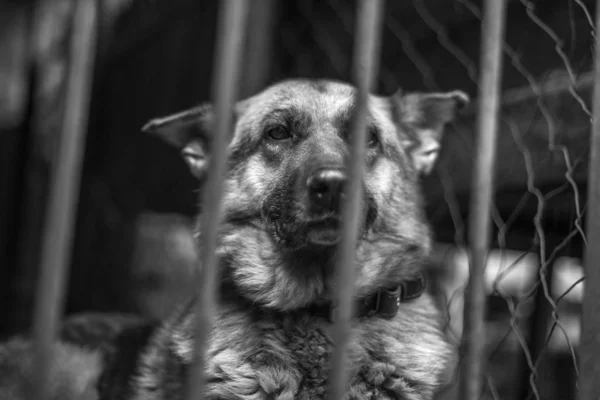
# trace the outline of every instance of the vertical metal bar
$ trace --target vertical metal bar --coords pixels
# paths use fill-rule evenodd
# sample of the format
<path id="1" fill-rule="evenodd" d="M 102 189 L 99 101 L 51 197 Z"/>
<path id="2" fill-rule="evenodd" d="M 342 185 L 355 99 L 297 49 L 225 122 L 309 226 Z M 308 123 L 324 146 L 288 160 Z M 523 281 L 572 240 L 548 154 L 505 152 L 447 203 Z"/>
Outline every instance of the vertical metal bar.
<path id="1" fill-rule="evenodd" d="M 600 393 L 600 261 L 600 209 L 600 34 L 600 0 L 596 6 L 596 37 L 593 106 L 593 119 L 591 136 L 587 202 L 588 202 L 586 225 L 587 246 L 584 258 L 585 272 L 585 283 L 582 307 L 582 324 L 580 348 L 579 392 L 578 399 L 583 400 L 597 399 Z"/>
<path id="2" fill-rule="evenodd" d="M 97 5 L 95 0 L 79 0 L 75 4 L 73 31 L 71 40 L 69 74 L 66 84 L 66 98 L 62 129 L 56 161 L 56 168 L 53 174 L 50 190 L 49 205 L 43 240 L 42 264 L 37 289 L 37 294 L 34 315 L 35 361 L 34 365 L 35 383 L 32 388 L 32 399 L 43 400 L 49 398 L 49 389 L 53 383 L 50 379 L 50 370 L 52 355 L 52 346 L 57 333 L 59 320 L 62 312 L 66 279 L 68 269 L 80 183 L 84 144 L 89 112 L 96 44 Z"/>
<path id="3" fill-rule="evenodd" d="M 233 127 L 233 110 L 238 97 L 245 28 L 247 21 L 249 1 L 243 0 L 222 0 L 217 35 L 217 51 L 214 65 L 215 83 L 212 89 L 215 118 L 215 126 L 206 189 L 203 193 L 203 206 L 204 210 L 202 214 L 203 244 L 200 260 L 201 264 L 201 274 L 199 298 L 196 307 L 196 319 L 194 361 L 190 368 L 188 379 L 187 398 L 191 400 L 201 398 L 205 388 L 204 373 L 208 337 L 212 328 L 215 309 L 215 298 L 217 294 L 218 262 L 216 255 L 217 235 L 222 215 L 221 201 L 223 190 L 223 181 L 226 171 L 227 139 Z"/>
<path id="4" fill-rule="evenodd" d="M 459 399 L 475 400 L 480 398 L 483 378 L 483 361 L 485 341 L 484 321 L 486 304 L 484 280 L 484 272 L 490 240 L 491 205 L 494 179 L 496 137 L 497 137 L 502 68 L 502 46 L 505 24 L 506 0 L 486 0 L 484 7 L 480 69 L 479 112 L 478 111 L 476 163 L 473 178 L 471 208 L 469 225 L 470 259 L 470 278 L 465 296 L 463 342 L 464 349 L 463 372 L 461 376 Z"/>
<path id="5" fill-rule="evenodd" d="M 360 223 L 359 217 L 362 203 L 362 186 L 365 163 L 366 133 L 368 110 L 368 96 L 374 85 L 378 69 L 384 0 L 362 0 L 358 2 L 357 17 L 357 27 L 354 51 L 353 70 L 353 79 L 357 88 L 355 109 L 351 135 L 352 142 L 349 169 L 350 180 L 346 199 L 342 208 L 342 228 L 343 236 L 340 244 L 338 264 L 336 265 L 338 306 L 335 312 L 335 324 L 333 328 L 332 337 L 335 347 L 332 358 L 329 386 L 329 399 L 340 399 L 344 397 L 347 381 L 345 363 L 348 344 L 350 321 L 353 310 L 352 299 L 355 285 L 356 245 Z"/>

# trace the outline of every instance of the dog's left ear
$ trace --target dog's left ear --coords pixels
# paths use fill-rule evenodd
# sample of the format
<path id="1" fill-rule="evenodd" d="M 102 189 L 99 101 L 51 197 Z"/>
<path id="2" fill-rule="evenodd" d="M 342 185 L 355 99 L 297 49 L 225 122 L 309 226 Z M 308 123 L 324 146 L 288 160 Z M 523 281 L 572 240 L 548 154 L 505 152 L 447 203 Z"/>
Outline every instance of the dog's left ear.
<path id="1" fill-rule="evenodd" d="M 402 130 L 408 137 L 404 140 L 408 152 L 411 156 L 418 172 L 423 175 L 429 174 L 433 168 L 438 157 L 442 135 L 446 125 L 455 119 L 459 111 L 465 108 L 470 103 L 470 98 L 466 93 L 457 90 L 448 92 L 426 93 L 415 92 L 406 94 L 399 89 L 391 98 L 397 120 L 398 129 Z"/>
<path id="2" fill-rule="evenodd" d="M 213 121 L 213 112 L 210 104 L 205 104 L 177 113 L 167 116 L 153 119 L 146 123 L 142 128 L 143 132 L 156 135 L 179 150 L 184 160 L 190 169 L 191 173 L 197 178 L 201 180 L 205 177 L 208 163 L 208 156 L 210 148 L 211 136 Z"/>

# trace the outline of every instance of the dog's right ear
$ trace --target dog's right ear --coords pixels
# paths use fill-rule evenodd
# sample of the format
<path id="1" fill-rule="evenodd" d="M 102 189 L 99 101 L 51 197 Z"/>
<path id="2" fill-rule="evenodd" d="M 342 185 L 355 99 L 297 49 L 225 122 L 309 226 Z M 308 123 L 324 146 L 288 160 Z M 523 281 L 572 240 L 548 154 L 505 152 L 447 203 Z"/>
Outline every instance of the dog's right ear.
<path id="1" fill-rule="evenodd" d="M 208 158 L 213 121 L 213 112 L 210 104 L 204 104 L 178 113 L 163 117 L 153 119 L 146 123 L 142 128 L 143 132 L 156 135 L 179 150 L 191 172 L 195 177 L 201 180 L 205 177 L 208 164 Z"/>

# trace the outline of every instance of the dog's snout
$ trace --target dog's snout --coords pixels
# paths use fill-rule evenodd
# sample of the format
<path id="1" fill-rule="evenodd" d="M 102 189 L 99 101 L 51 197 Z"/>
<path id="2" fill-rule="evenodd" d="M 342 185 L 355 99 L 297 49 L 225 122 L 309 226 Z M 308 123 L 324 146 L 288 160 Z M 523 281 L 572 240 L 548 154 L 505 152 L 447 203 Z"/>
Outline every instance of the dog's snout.
<path id="1" fill-rule="evenodd" d="M 332 211 L 338 208 L 340 199 L 342 195 L 345 183 L 347 178 L 345 172 L 340 169 L 319 169 L 309 176 L 307 183 L 310 199 L 313 204 L 327 210 L 331 210 Z"/>

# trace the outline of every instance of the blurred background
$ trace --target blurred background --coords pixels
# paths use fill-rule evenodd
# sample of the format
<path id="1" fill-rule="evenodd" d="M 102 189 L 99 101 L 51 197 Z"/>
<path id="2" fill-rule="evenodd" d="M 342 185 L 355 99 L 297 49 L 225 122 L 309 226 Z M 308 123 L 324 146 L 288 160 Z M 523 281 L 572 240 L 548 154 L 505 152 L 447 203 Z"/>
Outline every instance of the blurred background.
<path id="1" fill-rule="evenodd" d="M 493 217 L 493 248 L 487 268 L 486 399 L 563 399 L 574 398 L 583 278 L 581 259 L 585 248 L 584 223 L 590 128 L 595 1 L 586 0 L 509 0 L 504 49 L 502 115 L 498 140 Z M 160 319 L 190 293 L 195 253 L 191 235 L 192 218 L 196 209 L 196 182 L 175 150 L 155 138 L 141 134 L 140 127 L 151 118 L 172 113 L 210 99 L 218 4 L 217 0 L 96 0 L 98 7 L 91 102 L 65 310 L 67 314 L 84 311 L 122 311 Z M 0 303 L 0 337 L 30 329 L 50 181 L 61 127 L 73 31 L 74 0 L 26 1 L 0 1 Z M 377 90 L 388 95 L 400 87 L 409 90 L 464 90 L 477 100 L 480 56 L 481 0 L 387 0 Z M 252 0 L 242 81 L 242 96 L 250 95 L 278 79 L 296 77 L 350 79 L 356 3 L 348 0 Z M 458 342 L 462 331 L 462 295 L 468 274 L 466 246 L 473 165 L 476 105 L 445 135 L 441 160 L 424 185 L 428 213 L 438 241 L 433 269 L 436 285 L 449 306 L 448 333 Z M 452 387 L 439 398 L 454 399 L 457 393 Z"/>

